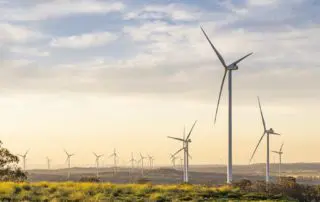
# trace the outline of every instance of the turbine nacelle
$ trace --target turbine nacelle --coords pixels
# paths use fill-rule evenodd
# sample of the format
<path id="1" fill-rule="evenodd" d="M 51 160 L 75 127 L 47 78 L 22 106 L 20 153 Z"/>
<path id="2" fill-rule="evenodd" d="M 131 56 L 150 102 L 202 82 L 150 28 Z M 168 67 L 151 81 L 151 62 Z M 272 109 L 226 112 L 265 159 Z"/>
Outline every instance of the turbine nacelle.
<path id="1" fill-rule="evenodd" d="M 228 68 L 225 69 L 230 70 L 238 70 L 239 68 L 237 64 L 232 64 L 226 67 Z"/>
<path id="2" fill-rule="evenodd" d="M 266 130 L 267 135 L 268 134 L 275 135 L 280 135 L 280 134 L 275 132 L 273 129 L 273 128 L 268 129 L 270 130 Z"/>

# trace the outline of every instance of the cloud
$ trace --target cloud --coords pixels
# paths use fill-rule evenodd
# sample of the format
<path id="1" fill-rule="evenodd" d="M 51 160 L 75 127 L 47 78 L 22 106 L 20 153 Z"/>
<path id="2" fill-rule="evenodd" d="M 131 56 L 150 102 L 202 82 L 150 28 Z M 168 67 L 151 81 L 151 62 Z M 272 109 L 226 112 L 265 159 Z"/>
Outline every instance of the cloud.
<path id="1" fill-rule="evenodd" d="M 30 89 L 49 92 L 64 91 L 91 93 L 163 95 L 180 97 L 185 97 L 189 99 L 210 100 L 214 99 L 216 95 L 213 91 L 218 90 L 223 70 L 216 56 L 205 39 L 197 25 L 174 25 L 162 22 L 146 23 L 140 26 L 129 26 L 123 29 L 139 47 L 134 55 L 124 58 L 95 58 L 78 62 L 55 65 L 49 68 L 34 68 L 28 67 L 28 75 L 11 72 L 10 77 L 12 82 L 0 84 L 15 89 L 23 87 Z M 310 27 L 304 30 L 294 29 L 284 29 L 280 32 L 251 32 L 244 30 L 228 31 L 218 31 L 214 25 L 206 24 L 205 28 L 209 36 L 223 55 L 228 64 L 250 51 L 254 51 L 254 55 L 244 61 L 240 65 L 240 70 L 235 73 L 236 84 L 235 91 L 238 96 L 238 102 L 263 91 L 265 96 L 286 100 L 294 98 L 311 97 L 315 98 L 313 91 L 320 86 L 316 84 L 319 73 L 317 69 L 319 61 L 316 56 L 319 48 L 317 44 L 320 29 L 316 27 Z"/>
<path id="2" fill-rule="evenodd" d="M 247 3 L 248 6 L 267 6 L 274 5 L 280 2 L 278 1 L 280 0 L 258 0 L 260 1 L 254 0 L 248 0 Z"/>
<path id="3" fill-rule="evenodd" d="M 41 33 L 30 29 L 24 26 L 20 25 L 15 25 L 7 23 L 1 23 L 0 21 L 0 41 L 4 43 L 24 43 L 26 42 L 35 40 L 40 39 L 44 37 Z"/>
<path id="4" fill-rule="evenodd" d="M 27 7 L 26 4 L 21 4 L 21 7 L 10 7 L 10 3 L 8 3 L 8 6 L 4 7 L 0 10 L 2 14 L 0 18 L 4 20 L 19 21 L 32 21 L 43 20 L 62 17 L 67 16 L 78 14 L 103 14 L 113 12 L 117 12 L 122 11 L 125 7 L 124 3 L 113 1 L 109 1 L 87 0 L 53 0 L 49 1 L 44 1 L 40 3 L 31 2 Z M 23 5 L 26 6 L 24 9 Z"/>
<path id="5" fill-rule="evenodd" d="M 194 21 L 200 18 L 201 14 L 201 12 L 197 9 L 181 5 L 175 4 L 171 4 L 167 5 L 152 5 L 146 6 L 141 9 L 127 13 L 124 17 L 124 19 L 129 20 L 135 19 L 135 20 L 139 19 L 148 20 L 153 19 L 157 20 L 166 19 L 170 19 L 176 21 Z"/>
<path id="6" fill-rule="evenodd" d="M 88 33 L 71 36 L 56 38 L 51 41 L 51 47 L 69 48 L 64 50 L 58 49 L 52 49 L 51 58 L 52 62 L 47 64 L 42 68 L 32 64 L 16 70 L 10 70 L 10 65 L 0 71 L 2 77 L 1 86 L 15 90 L 27 90 L 54 92 L 67 91 L 86 93 L 103 93 L 116 94 L 163 95 L 194 98 L 204 101 L 214 99 L 219 88 L 222 71 L 219 61 L 201 32 L 197 20 L 178 22 L 173 23 L 162 19 L 168 15 L 152 6 L 145 6 L 140 10 L 146 10 L 153 15 L 160 15 L 159 20 L 142 20 L 133 18 L 133 22 L 127 23 L 119 22 L 119 27 L 112 33 L 106 32 Z M 270 9 L 259 6 L 259 12 L 250 7 L 242 7 L 249 12 L 236 14 L 232 11 L 226 13 L 224 17 L 211 16 L 204 12 L 202 16 L 206 16 L 201 23 L 216 46 L 224 57 L 228 64 L 252 50 L 254 54 L 240 64 L 240 70 L 235 73 L 235 92 L 239 96 L 238 102 L 263 91 L 265 96 L 275 97 L 283 99 L 299 98 L 304 99 L 315 99 L 313 91 L 320 87 L 317 82 L 319 62 L 317 55 L 320 31 L 318 24 L 308 24 L 302 27 L 283 24 L 281 27 L 273 26 L 269 29 L 252 29 L 247 26 L 243 25 L 238 28 L 239 24 L 251 22 L 248 17 L 253 18 L 257 16 L 262 19 L 270 18 L 259 13 L 269 13 Z M 84 57 L 78 52 L 74 55 L 74 48 L 84 48 L 100 46 L 98 50 L 92 50 Z M 243 16 L 239 18 L 232 18 L 234 24 L 226 26 L 224 21 L 231 16 Z M 243 9 L 232 4 L 232 9 Z M 120 44 L 114 45 L 113 40 L 117 40 Z M 70 55 L 81 59 L 75 61 Z M 102 46 L 110 43 L 108 47 Z"/>
<path id="7" fill-rule="evenodd" d="M 26 56 L 34 56 L 45 57 L 50 55 L 50 52 L 46 51 L 40 51 L 40 50 L 36 48 L 24 47 L 19 46 L 15 46 L 10 48 L 10 52 L 24 55 L 24 56 L 28 55 Z"/>
<path id="8" fill-rule="evenodd" d="M 80 49 L 85 49 L 83 48 L 102 46 L 111 42 L 117 39 L 117 35 L 107 32 L 97 32 L 95 33 L 88 33 L 80 35 L 76 35 L 72 36 L 64 37 L 57 38 L 52 40 L 50 44 L 53 47 L 63 48 Z"/>

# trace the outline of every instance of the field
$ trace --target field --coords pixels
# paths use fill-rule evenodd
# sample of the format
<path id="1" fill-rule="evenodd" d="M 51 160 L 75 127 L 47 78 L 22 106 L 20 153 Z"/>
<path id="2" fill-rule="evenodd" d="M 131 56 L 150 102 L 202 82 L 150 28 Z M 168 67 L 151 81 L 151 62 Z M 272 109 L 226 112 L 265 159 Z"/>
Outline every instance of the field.
<path id="1" fill-rule="evenodd" d="M 214 186 L 188 185 L 162 185 L 140 184 L 121 184 L 99 183 L 60 182 L 60 183 L 39 182 L 35 183 L 24 183 L 2 182 L 0 185 L 0 197 L 1 201 L 7 200 L 22 201 L 106 201 L 177 201 L 258 201 L 262 200 L 267 201 L 288 201 L 288 198 L 286 198 L 281 195 L 270 195 L 262 193 L 242 192 L 240 188 L 227 186 Z"/>
<path id="2" fill-rule="evenodd" d="M 215 185 L 224 184 L 226 180 L 226 166 L 213 165 L 201 166 L 191 165 L 189 175 L 191 184 L 198 184 Z M 292 176 L 296 177 L 298 183 L 303 184 L 315 185 L 320 184 L 320 164 L 318 163 L 309 164 L 303 163 L 299 163 L 295 164 L 282 164 L 283 169 L 282 176 Z M 171 167 L 160 167 L 152 169 L 144 169 L 145 176 L 153 184 L 178 184 L 182 182 L 182 172 L 181 168 L 174 169 Z M 100 178 L 102 182 L 121 183 L 119 184 L 131 183 L 135 183 L 142 177 L 140 168 L 135 168 L 130 175 L 130 168 L 126 167 L 122 167 L 118 168 L 118 173 L 114 176 L 112 167 L 102 167 L 100 170 Z M 234 165 L 233 170 L 233 178 L 236 182 L 242 179 L 248 179 L 252 181 L 265 180 L 265 164 L 254 164 L 252 165 Z M 67 169 L 53 169 L 49 170 L 45 169 L 39 169 L 35 170 L 28 170 L 28 181 L 33 182 L 47 181 L 54 182 L 62 182 L 67 180 Z M 71 174 L 70 181 L 79 181 L 80 178 L 84 176 L 96 176 L 96 169 L 92 167 L 83 168 L 75 167 L 70 170 Z M 271 178 L 272 182 L 276 182 L 278 175 L 278 164 L 271 164 Z"/>

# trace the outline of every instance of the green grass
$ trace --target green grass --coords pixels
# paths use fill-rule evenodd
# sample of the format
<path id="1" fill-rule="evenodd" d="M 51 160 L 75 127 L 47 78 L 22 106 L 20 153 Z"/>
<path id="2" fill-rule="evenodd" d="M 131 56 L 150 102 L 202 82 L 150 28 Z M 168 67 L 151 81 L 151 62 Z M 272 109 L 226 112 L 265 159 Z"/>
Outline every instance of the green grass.
<path id="1" fill-rule="evenodd" d="M 257 193 L 244 193 L 240 191 L 240 189 L 229 186 L 216 186 L 186 185 L 162 185 L 140 184 L 121 184 L 99 183 L 81 183 L 75 182 L 53 183 L 46 182 L 32 183 L 24 183 L 0 182 L 0 201 L 10 200 L 17 201 L 129 201 L 155 201 L 159 202 L 170 201 L 248 201 L 267 201 L 268 196 Z M 268 201 L 288 201 L 280 196 L 276 199 L 273 195 L 273 199 Z"/>

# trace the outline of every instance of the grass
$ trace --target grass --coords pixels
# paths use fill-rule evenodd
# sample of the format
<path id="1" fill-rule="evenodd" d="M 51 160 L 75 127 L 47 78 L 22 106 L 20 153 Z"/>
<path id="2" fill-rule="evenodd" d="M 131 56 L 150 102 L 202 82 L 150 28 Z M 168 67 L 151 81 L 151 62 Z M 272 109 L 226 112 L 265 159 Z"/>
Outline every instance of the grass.
<path id="1" fill-rule="evenodd" d="M 0 201 L 10 200 L 13 201 L 129 201 L 148 201 L 152 202 L 155 201 L 159 202 L 172 201 L 250 201 L 267 201 L 268 196 L 257 193 L 242 193 L 240 189 L 229 186 L 216 186 L 188 185 L 184 184 L 180 185 L 162 185 L 140 184 L 122 184 L 98 183 L 87 183 L 73 182 L 53 183 L 49 182 L 27 183 L 0 182 Z M 273 199 L 268 201 L 288 201 L 280 196 L 277 198 L 273 196 Z"/>

